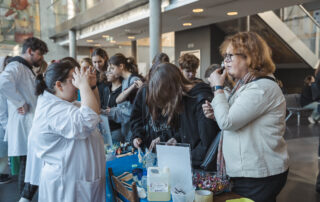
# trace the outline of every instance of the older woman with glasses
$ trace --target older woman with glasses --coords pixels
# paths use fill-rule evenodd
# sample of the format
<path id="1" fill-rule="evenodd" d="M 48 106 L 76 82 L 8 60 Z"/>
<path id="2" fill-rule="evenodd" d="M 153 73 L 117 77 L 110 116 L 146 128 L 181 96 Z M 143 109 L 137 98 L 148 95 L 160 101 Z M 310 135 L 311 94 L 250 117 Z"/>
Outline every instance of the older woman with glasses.
<path id="1" fill-rule="evenodd" d="M 219 69 L 211 74 L 209 80 L 211 85 L 214 89 L 214 98 L 211 104 L 213 111 L 214 117 L 222 131 L 218 155 L 218 163 L 220 171 L 226 171 L 226 174 L 230 176 L 234 184 L 233 191 L 241 195 L 252 199 L 257 202 L 267 202 L 276 201 L 276 197 L 284 186 L 286 182 L 288 171 L 288 158 L 287 147 L 283 137 L 285 130 L 285 119 L 286 107 L 285 100 L 280 88 L 275 81 L 273 74 L 275 70 L 275 66 L 271 58 L 271 51 L 267 44 L 258 34 L 251 32 L 242 32 L 227 38 L 220 47 L 220 52 L 224 55 L 225 71 Z M 237 82 L 230 95 L 227 97 L 223 89 L 223 85 L 227 75 L 233 77 Z M 203 105 L 204 113 L 209 116 L 212 112 L 207 104 Z"/>

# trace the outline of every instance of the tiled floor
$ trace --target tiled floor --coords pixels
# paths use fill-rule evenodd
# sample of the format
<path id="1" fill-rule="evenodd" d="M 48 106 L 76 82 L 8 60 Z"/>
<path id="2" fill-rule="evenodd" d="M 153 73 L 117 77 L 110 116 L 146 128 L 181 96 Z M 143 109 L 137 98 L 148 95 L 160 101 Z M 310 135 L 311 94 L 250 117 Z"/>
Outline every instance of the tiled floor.
<path id="1" fill-rule="evenodd" d="M 290 167 L 288 181 L 278 197 L 278 202 L 320 202 L 320 194 L 315 191 L 315 185 L 318 168 L 318 150 L 320 131 L 320 124 L 314 125 L 309 125 L 305 116 L 301 119 L 301 126 L 296 126 L 296 121 L 294 117 L 289 120 L 287 124 L 287 129 L 285 134 L 285 138 L 287 141 L 290 158 Z M 19 200 L 19 196 L 17 192 L 17 182 L 16 181 L 5 185 L 0 185 L 0 202 L 16 202 Z M 33 201 L 37 201 L 35 198 Z"/>

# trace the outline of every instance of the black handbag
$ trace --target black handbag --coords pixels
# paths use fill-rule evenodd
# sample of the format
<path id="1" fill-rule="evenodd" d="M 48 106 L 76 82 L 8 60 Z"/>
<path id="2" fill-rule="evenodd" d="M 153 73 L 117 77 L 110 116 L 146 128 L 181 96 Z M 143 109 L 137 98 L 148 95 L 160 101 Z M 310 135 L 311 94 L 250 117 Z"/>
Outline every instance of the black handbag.
<path id="1" fill-rule="evenodd" d="M 208 171 L 216 171 L 217 169 L 217 158 L 218 148 L 220 140 L 221 134 L 221 130 L 217 135 L 214 140 L 211 144 L 202 163 L 200 166 L 203 170 Z"/>

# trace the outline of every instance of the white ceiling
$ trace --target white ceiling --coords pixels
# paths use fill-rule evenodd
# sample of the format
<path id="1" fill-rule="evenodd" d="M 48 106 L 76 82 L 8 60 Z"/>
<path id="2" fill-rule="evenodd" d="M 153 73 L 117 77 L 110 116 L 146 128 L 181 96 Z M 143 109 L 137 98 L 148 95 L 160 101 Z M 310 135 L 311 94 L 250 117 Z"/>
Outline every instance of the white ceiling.
<path id="1" fill-rule="evenodd" d="M 170 5 L 165 8 L 162 15 L 162 33 L 190 29 L 202 26 L 225 21 L 259 13 L 264 11 L 273 10 L 292 5 L 306 3 L 318 0 L 198 0 L 188 4 L 175 8 L 174 5 Z M 77 41 L 77 46 L 91 46 L 98 43 L 105 47 L 115 45 L 108 42 L 101 36 L 104 35 L 110 35 L 118 42 L 128 41 L 128 35 L 124 30 L 129 30 L 133 32 L 140 33 L 135 35 L 136 39 L 146 38 L 149 34 L 149 25 L 148 27 L 149 20 L 148 16 L 144 16 L 144 17 L 130 23 L 120 26 L 111 28 L 100 32 L 96 32 L 93 34 L 87 34 Z M 191 13 L 193 8 L 203 8 L 205 12 L 198 14 Z M 237 11 L 239 15 L 233 16 L 229 16 L 225 14 L 230 11 Z M 192 27 L 184 27 L 181 25 L 185 22 L 192 22 Z M 86 39 L 93 39 L 95 43 L 88 43 Z M 59 44 L 68 45 L 68 39 Z"/>

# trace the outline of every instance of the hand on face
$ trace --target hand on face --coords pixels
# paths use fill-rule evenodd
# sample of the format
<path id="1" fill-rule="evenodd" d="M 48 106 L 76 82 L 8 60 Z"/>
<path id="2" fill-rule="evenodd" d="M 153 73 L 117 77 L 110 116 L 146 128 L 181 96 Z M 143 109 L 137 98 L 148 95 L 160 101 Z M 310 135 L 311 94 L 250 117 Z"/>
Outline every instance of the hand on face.
<path id="1" fill-rule="evenodd" d="M 211 73 L 210 77 L 208 79 L 209 82 L 211 87 L 216 86 L 223 86 L 227 75 L 227 71 L 223 71 L 221 75 L 222 68 L 218 69 Z"/>
<path id="2" fill-rule="evenodd" d="M 84 67 L 82 67 L 79 71 L 79 68 L 75 68 L 75 70 L 73 74 L 72 84 L 77 88 L 80 89 L 81 86 L 84 85 L 89 85 L 90 83 L 89 68 L 86 72 Z"/>

